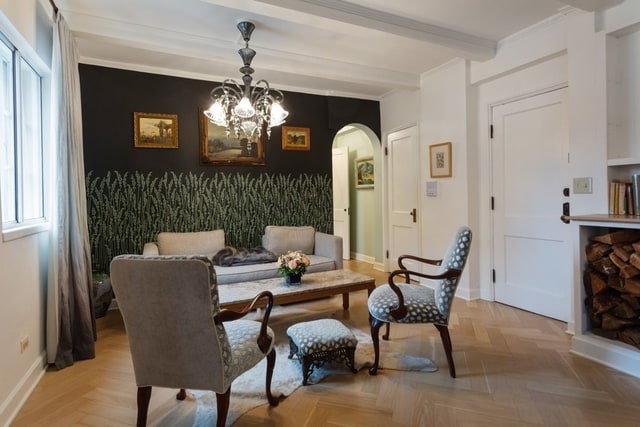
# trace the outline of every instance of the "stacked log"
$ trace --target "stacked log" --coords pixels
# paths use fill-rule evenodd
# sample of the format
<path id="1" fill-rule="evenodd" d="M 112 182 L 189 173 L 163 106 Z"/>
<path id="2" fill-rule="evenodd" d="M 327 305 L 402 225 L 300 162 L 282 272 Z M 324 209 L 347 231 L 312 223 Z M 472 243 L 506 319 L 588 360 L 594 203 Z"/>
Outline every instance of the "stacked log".
<path id="1" fill-rule="evenodd" d="M 640 230 L 623 229 L 592 237 L 586 248 L 587 267 L 584 273 L 584 286 L 586 294 L 585 304 L 588 316 L 590 320 L 593 334 L 627 343 L 640 349 Z"/>

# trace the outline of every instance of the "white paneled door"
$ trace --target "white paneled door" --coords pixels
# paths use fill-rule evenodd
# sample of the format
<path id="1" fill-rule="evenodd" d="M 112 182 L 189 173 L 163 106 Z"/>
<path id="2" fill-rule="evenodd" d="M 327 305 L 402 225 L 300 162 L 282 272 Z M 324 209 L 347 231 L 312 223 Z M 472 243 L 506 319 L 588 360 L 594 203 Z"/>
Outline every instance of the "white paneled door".
<path id="1" fill-rule="evenodd" d="M 571 314 L 571 227 L 560 220 L 563 210 L 563 203 L 569 203 L 569 198 L 564 189 L 570 187 L 569 173 L 567 107 L 567 89 L 563 88 L 493 107 L 492 111 L 493 137 L 491 144 L 492 168 L 494 277 L 495 300 L 500 302 L 563 321 L 568 321 Z"/>
<path id="2" fill-rule="evenodd" d="M 388 134 L 387 175 L 388 182 L 389 226 L 389 270 L 397 269 L 397 257 L 404 254 L 420 255 L 419 204 L 419 184 L 420 176 L 419 164 L 420 154 L 416 128 L 413 127 Z M 421 267 L 415 263 L 408 262 L 407 266 L 411 269 L 421 271 Z"/>
<path id="3" fill-rule="evenodd" d="M 349 154 L 348 147 L 332 148 L 332 171 L 333 199 L 333 211 L 334 235 L 342 237 L 343 243 L 343 259 L 350 260 L 350 215 L 349 192 L 350 185 L 349 182 Z"/>

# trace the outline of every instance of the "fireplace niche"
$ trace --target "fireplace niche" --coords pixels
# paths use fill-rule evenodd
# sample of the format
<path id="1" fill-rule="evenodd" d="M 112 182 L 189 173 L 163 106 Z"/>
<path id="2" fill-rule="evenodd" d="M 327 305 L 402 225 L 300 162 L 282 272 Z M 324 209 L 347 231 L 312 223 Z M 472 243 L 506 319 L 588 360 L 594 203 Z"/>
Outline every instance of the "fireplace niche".
<path id="1" fill-rule="evenodd" d="M 611 253 L 608 248 L 595 246 L 598 237 L 621 231 L 631 231 L 640 235 L 640 217 L 600 214 L 569 216 L 574 230 L 574 257 L 572 311 L 572 320 L 569 324 L 569 331 L 573 332 L 571 353 L 593 360 L 618 370 L 640 378 L 640 349 L 636 346 L 620 339 L 620 330 L 627 330 L 622 338 L 635 343 L 637 338 L 629 338 L 635 327 L 634 321 L 628 307 L 616 308 L 604 296 L 616 301 L 618 297 L 634 308 L 638 299 L 634 292 L 621 293 L 621 290 L 631 290 L 634 285 L 632 280 L 625 281 L 625 277 L 620 275 L 621 267 L 616 266 L 613 260 L 619 262 L 617 258 L 608 256 L 615 253 L 611 244 Z M 624 274 L 633 276 L 633 270 L 621 264 Z M 596 264 L 594 268 L 590 263 L 599 257 L 609 259 Z M 618 248 L 616 257 L 625 257 Z M 640 281 L 640 275 L 628 279 Z M 628 243 L 625 243 L 626 251 L 629 251 Z M 612 238 L 619 239 L 622 233 Z M 600 256 L 595 255 L 601 250 Z M 590 311 L 593 306 L 596 310 Z"/>
<path id="2" fill-rule="evenodd" d="M 586 296 L 584 302 L 587 316 L 593 334 L 609 339 L 618 340 L 640 349 L 640 229 L 619 229 L 591 237 L 585 248 L 585 254 L 587 262 L 583 277 L 584 292 Z"/>

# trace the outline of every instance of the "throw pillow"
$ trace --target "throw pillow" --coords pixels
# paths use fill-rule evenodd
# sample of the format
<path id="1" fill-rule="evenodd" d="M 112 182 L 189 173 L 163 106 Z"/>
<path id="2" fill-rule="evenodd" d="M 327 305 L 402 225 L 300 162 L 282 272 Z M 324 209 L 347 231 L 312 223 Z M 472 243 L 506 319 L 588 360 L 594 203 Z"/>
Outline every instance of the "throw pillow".
<path id="1" fill-rule="evenodd" d="M 223 266 L 233 266 L 257 264 L 268 263 L 275 263 L 277 260 L 277 256 L 263 247 L 260 246 L 248 249 L 244 248 L 236 248 L 228 246 L 219 251 L 214 255 L 212 260 L 214 265 Z"/>

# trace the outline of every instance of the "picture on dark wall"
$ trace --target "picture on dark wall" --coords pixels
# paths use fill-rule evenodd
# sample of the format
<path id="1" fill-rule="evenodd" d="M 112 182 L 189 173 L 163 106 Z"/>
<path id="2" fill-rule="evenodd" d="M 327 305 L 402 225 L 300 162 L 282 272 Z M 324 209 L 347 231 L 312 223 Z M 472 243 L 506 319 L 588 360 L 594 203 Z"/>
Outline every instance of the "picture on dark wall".
<path id="1" fill-rule="evenodd" d="M 363 157 L 355 160 L 356 186 L 356 188 L 373 188 L 375 183 L 374 166 L 373 157 Z"/>
<path id="2" fill-rule="evenodd" d="M 178 148 L 178 116 L 174 114 L 162 114 L 134 112 L 134 147 L 141 148 Z"/>
<path id="3" fill-rule="evenodd" d="M 282 150 L 295 150 L 310 151 L 310 128 L 292 127 L 282 127 Z"/>
<path id="4" fill-rule="evenodd" d="M 232 131 L 228 136 L 224 127 L 216 125 L 207 119 L 202 109 L 199 109 L 200 136 L 200 160 L 202 165 L 265 165 L 264 144 L 264 135 L 259 137 L 255 136 L 250 140 L 245 135 L 241 133 L 239 139 Z"/>

